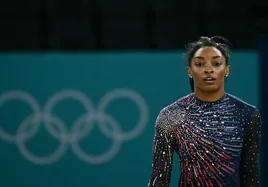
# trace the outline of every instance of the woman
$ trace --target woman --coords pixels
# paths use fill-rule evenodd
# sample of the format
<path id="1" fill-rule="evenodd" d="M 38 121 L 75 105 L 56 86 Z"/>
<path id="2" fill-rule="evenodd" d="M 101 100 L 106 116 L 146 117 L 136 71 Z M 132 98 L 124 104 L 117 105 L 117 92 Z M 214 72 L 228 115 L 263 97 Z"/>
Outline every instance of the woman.
<path id="1" fill-rule="evenodd" d="M 224 186 L 229 187 L 238 187 L 240 186 L 253 187 L 259 186 L 259 173 L 258 162 L 261 121 L 259 111 L 253 106 L 230 94 L 225 92 L 224 87 L 225 78 L 230 74 L 229 55 L 229 47 L 226 40 L 220 37 L 202 37 L 197 41 L 189 44 L 187 48 L 188 60 L 188 72 L 193 93 L 190 94 L 180 99 L 161 110 L 156 120 L 153 150 L 153 159 L 152 172 L 148 187 L 168 187 L 170 182 L 173 162 L 173 153 L 175 152 L 179 155 L 181 172 L 180 180 L 178 186 L 185 187 L 191 186 L 212 187 Z"/>

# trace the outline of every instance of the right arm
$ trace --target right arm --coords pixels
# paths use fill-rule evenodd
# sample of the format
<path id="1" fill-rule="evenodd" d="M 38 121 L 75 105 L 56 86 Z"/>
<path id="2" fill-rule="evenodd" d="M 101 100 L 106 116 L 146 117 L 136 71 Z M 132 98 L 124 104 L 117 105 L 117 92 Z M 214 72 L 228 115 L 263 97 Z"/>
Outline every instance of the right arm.
<path id="1" fill-rule="evenodd" d="M 168 111 L 164 109 L 159 114 L 156 120 L 155 127 L 155 131 L 153 143 L 153 156 L 152 171 L 148 187 L 168 187 L 170 183 L 172 167 L 173 159 L 174 147 L 175 143 L 174 138 L 175 138 L 171 128 L 172 124 L 170 123 Z"/>

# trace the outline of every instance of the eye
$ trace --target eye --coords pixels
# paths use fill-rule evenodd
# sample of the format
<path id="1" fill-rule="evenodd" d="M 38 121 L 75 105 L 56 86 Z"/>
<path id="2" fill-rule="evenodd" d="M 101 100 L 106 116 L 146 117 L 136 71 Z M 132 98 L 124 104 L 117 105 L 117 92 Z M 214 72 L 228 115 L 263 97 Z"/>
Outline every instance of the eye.
<path id="1" fill-rule="evenodd" d="M 217 67 L 221 65 L 223 63 L 219 62 L 215 62 L 214 65 Z"/>
<path id="2" fill-rule="evenodd" d="M 195 65 L 198 67 L 202 67 L 204 65 L 200 62 L 195 62 Z"/>

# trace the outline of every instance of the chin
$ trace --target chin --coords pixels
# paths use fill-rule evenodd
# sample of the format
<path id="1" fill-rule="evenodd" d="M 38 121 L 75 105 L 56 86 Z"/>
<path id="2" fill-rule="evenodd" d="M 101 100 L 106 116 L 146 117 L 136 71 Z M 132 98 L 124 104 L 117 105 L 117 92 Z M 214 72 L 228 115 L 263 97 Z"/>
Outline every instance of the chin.
<path id="1" fill-rule="evenodd" d="M 218 86 L 212 85 L 210 86 L 206 86 L 201 88 L 200 90 L 202 90 L 204 92 L 217 92 L 220 88 Z"/>

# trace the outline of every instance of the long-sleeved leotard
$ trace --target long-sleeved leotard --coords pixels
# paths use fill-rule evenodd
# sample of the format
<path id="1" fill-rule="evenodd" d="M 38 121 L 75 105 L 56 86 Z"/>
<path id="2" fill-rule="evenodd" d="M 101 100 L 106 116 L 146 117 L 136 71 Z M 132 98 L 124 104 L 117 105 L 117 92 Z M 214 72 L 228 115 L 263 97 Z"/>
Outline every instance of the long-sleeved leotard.
<path id="1" fill-rule="evenodd" d="M 179 155 L 181 172 L 179 184 L 178 186 L 183 187 L 201 186 L 202 187 L 218 187 L 222 186 L 227 187 L 255 187 L 259 186 L 259 172 L 258 161 L 261 124 L 260 114 L 256 108 L 233 96 L 227 93 L 220 100 L 213 102 L 205 102 L 198 99 L 192 93 L 180 99 L 163 109 L 158 115 L 155 126 L 155 132 L 153 144 L 153 156 L 152 171 L 148 187 L 168 187 L 170 183 L 173 161 L 173 155 L 175 152 Z"/>

